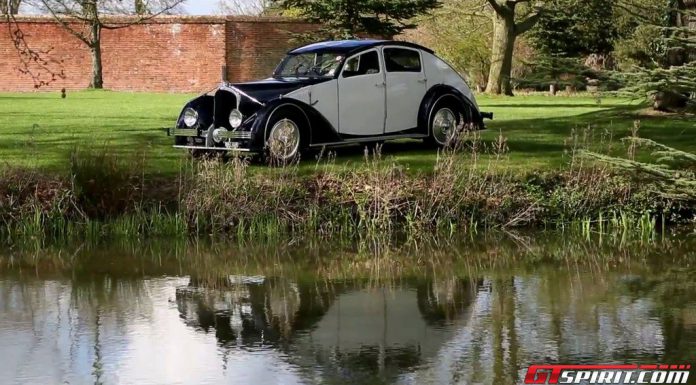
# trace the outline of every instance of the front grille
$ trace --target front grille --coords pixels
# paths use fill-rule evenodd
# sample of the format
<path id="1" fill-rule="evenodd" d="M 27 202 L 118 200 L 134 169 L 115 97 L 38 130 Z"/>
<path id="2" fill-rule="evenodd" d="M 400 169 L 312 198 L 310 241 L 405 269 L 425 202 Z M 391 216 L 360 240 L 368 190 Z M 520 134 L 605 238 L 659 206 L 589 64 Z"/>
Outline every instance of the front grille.
<path id="1" fill-rule="evenodd" d="M 224 90 L 218 90 L 215 95 L 214 122 L 214 127 L 223 127 L 231 131 L 232 128 L 229 123 L 229 115 L 232 110 L 236 108 L 237 102 L 236 96 L 231 92 Z"/>
<path id="2" fill-rule="evenodd" d="M 247 140 L 251 139 L 251 132 L 247 131 L 229 131 L 219 135 L 222 137 L 226 139 L 236 139 Z"/>
<path id="3" fill-rule="evenodd" d="M 251 139 L 252 132 L 246 131 L 242 132 L 236 131 L 235 132 L 231 132 L 229 136 L 230 139 L 240 139 L 247 140 Z"/>

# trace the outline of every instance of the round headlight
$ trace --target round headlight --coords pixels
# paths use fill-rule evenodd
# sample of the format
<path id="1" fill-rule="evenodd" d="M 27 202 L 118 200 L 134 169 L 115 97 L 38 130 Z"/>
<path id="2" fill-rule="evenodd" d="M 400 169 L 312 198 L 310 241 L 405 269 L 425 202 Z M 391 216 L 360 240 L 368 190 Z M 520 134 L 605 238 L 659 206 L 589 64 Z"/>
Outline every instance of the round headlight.
<path id="1" fill-rule="evenodd" d="M 237 109 L 233 109 L 235 110 L 232 110 L 229 116 L 229 122 L 232 128 L 237 128 L 241 126 L 243 122 L 243 116 L 241 112 Z"/>
<path id="2" fill-rule="evenodd" d="M 183 120 L 184 124 L 188 127 L 193 127 L 198 121 L 198 115 L 197 111 L 191 108 L 187 108 L 184 112 L 183 116 Z"/>

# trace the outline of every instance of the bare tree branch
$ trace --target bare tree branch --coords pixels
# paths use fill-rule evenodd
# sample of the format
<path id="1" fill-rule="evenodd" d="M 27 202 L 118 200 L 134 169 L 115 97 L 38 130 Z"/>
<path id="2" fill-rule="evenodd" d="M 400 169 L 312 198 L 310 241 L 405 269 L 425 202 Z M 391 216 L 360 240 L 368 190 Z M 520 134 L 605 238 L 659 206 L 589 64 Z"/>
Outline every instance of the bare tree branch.
<path id="1" fill-rule="evenodd" d="M 27 42 L 26 37 L 14 15 L 10 13 L 4 16 L 8 29 L 8 33 L 11 39 L 18 57 L 19 65 L 17 69 L 20 73 L 29 76 L 32 80 L 34 84 L 34 88 L 38 88 L 49 85 L 56 80 L 66 78 L 62 68 L 57 69 L 54 67 L 60 67 L 60 63 L 49 59 L 52 49 L 40 50 L 32 48 Z"/>
<path id="2" fill-rule="evenodd" d="M 103 88 L 103 81 L 101 55 L 101 33 L 103 29 L 111 30 L 124 28 L 145 22 L 162 14 L 167 13 L 176 8 L 186 0 L 135 0 L 131 1 L 119 0 L 24 0 L 33 4 L 35 8 L 47 13 L 66 31 L 77 38 L 90 49 L 92 56 L 92 80 L 89 87 L 98 88 Z M 133 15 L 132 19 L 126 19 L 111 23 L 101 16 L 114 16 L 117 15 Z"/>
<path id="3" fill-rule="evenodd" d="M 261 15 L 271 6 L 272 0 L 219 0 L 218 3 L 219 12 L 223 14 L 244 15 Z"/>

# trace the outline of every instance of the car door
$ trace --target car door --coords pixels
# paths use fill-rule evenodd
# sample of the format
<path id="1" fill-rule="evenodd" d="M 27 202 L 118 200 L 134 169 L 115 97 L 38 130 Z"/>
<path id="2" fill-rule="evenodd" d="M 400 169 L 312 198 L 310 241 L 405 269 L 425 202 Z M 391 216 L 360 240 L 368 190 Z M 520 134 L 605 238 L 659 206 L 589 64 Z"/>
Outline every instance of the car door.
<path id="1" fill-rule="evenodd" d="M 427 82 L 420 50 L 401 47 L 383 47 L 384 66 L 386 73 L 387 116 L 386 120 L 385 133 L 393 133 L 417 127 L 418 123 L 418 114 L 421 103 L 427 91 Z"/>
<path id="2" fill-rule="evenodd" d="M 384 131 L 386 95 L 384 73 L 377 48 L 367 51 L 348 58 L 345 63 L 338 81 L 339 105 L 339 131 L 342 135 L 367 136 L 382 135 Z"/>

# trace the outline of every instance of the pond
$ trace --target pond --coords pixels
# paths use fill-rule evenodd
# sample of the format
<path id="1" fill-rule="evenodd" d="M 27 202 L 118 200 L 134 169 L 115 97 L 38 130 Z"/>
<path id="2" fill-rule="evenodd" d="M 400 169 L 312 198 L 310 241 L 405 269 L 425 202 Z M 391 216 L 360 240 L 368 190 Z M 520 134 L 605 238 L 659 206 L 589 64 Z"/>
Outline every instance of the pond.
<path id="1" fill-rule="evenodd" d="M 696 241 L 691 237 L 669 237 L 658 240 L 631 240 L 624 237 L 576 236 L 565 234 L 494 234 L 422 245 L 415 242 L 377 248 L 372 243 L 281 242 L 277 245 L 161 242 L 123 244 L 7 247 L 0 257 L 0 384 L 290 384 L 341 383 L 430 384 L 521 384 L 529 364 L 696 363 Z"/>

